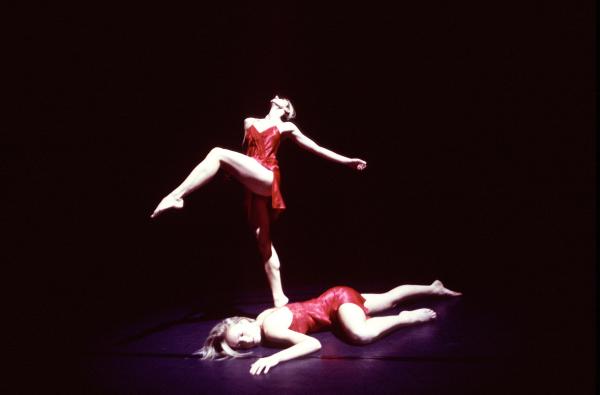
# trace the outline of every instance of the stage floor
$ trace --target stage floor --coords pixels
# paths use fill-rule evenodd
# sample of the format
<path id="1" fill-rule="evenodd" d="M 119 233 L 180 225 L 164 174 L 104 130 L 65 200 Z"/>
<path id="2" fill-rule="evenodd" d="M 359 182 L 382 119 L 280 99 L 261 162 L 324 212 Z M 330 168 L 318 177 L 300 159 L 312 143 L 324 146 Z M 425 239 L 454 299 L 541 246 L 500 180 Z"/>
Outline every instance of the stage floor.
<path id="1" fill-rule="evenodd" d="M 81 380 L 77 384 L 80 393 L 153 394 L 319 394 L 421 394 L 558 393 L 569 390 L 578 393 L 593 392 L 593 381 L 587 361 L 576 360 L 559 345 L 545 347 L 561 335 L 555 326 L 538 323 L 539 315 L 529 315 L 526 310 L 534 307 L 521 300 L 518 309 L 501 298 L 468 294 L 457 298 L 436 298 L 418 299 L 402 304 L 389 312 L 395 314 L 404 309 L 426 307 L 434 309 L 439 317 L 431 322 L 401 329 L 370 345 L 360 346 L 350 345 L 329 331 L 315 334 L 324 347 L 311 356 L 277 365 L 268 375 L 252 376 L 247 372 L 255 358 L 272 354 L 277 350 L 263 347 L 255 348 L 253 358 L 222 361 L 200 361 L 191 354 L 200 346 L 213 325 L 228 315 L 255 315 L 270 305 L 266 303 L 239 303 L 218 317 L 191 305 L 171 307 L 139 317 L 100 332 L 89 340 L 78 356 Z M 305 291 L 290 294 L 292 301 L 308 299 Z"/>

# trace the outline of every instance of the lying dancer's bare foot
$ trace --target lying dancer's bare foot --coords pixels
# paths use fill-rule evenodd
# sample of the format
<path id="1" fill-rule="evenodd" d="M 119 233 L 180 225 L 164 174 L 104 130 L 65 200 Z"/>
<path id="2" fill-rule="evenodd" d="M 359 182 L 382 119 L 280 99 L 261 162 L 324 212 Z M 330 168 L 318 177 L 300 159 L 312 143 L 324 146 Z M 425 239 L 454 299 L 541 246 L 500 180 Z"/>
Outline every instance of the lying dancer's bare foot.
<path id="1" fill-rule="evenodd" d="M 172 195 L 168 195 L 164 198 L 163 198 L 154 211 L 151 216 L 151 218 L 154 218 L 160 214 L 164 211 L 171 208 L 175 208 L 180 209 L 183 207 L 184 203 L 182 198 L 176 198 Z"/>
<path id="2" fill-rule="evenodd" d="M 433 310 L 425 308 L 409 311 L 401 311 L 398 316 L 402 318 L 408 323 L 420 323 L 429 321 L 435 319 L 437 315 Z"/>
<path id="3" fill-rule="evenodd" d="M 444 287 L 443 283 L 439 280 L 435 280 L 431 285 L 433 288 L 433 292 L 435 295 L 439 295 L 456 296 L 462 295 L 462 293 L 450 290 Z"/>
<path id="4" fill-rule="evenodd" d="M 282 307 L 286 305 L 289 301 L 289 299 L 284 295 L 276 298 L 274 298 L 274 306 L 277 307 Z"/>

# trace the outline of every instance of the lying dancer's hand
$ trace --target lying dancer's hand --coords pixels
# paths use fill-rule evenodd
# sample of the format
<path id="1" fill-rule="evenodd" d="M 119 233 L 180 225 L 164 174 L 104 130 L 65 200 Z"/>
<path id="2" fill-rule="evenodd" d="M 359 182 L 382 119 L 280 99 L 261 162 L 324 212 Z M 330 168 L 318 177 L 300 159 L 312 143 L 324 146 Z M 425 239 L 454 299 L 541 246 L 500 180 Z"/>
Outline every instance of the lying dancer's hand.
<path id="1" fill-rule="evenodd" d="M 258 375 L 262 373 L 266 374 L 269 372 L 270 368 L 276 366 L 280 361 L 275 355 L 271 355 L 271 356 L 258 359 L 258 360 L 251 365 L 250 372 L 253 375 Z"/>

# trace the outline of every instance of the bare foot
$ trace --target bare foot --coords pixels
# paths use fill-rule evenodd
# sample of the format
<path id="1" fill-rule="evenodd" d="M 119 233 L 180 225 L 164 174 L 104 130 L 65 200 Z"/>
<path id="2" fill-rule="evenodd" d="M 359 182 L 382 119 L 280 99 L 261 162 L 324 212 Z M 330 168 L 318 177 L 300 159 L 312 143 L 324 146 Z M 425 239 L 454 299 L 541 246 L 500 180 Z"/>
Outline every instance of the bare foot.
<path id="1" fill-rule="evenodd" d="M 285 295 L 277 298 L 274 298 L 274 306 L 277 307 L 281 307 L 285 305 L 289 302 L 289 300 Z"/>
<path id="2" fill-rule="evenodd" d="M 425 308 L 409 311 L 400 311 L 399 316 L 406 320 L 407 323 L 420 323 L 429 321 L 436 318 L 437 314 L 433 310 Z"/>
<path id="3" fill-rule="evenodd" d="M 172 195 L 168 195 L 162 199 L 150 217 L 154 218 L 160 214 L 164 211 L 171 208 L 175 208 L 180 209 L 183 207 L 184 203 L 182 198 L 176 198 Z"/>
<path id="4" fill-rule="evenodd" d="M 435 280 L 431 285 L 433 288 L 433 293 L 437 295 L 457 296 L 462 295 L 462 293 L 450 290 L 444 287 L 443 283 L 439 280 Z"/>

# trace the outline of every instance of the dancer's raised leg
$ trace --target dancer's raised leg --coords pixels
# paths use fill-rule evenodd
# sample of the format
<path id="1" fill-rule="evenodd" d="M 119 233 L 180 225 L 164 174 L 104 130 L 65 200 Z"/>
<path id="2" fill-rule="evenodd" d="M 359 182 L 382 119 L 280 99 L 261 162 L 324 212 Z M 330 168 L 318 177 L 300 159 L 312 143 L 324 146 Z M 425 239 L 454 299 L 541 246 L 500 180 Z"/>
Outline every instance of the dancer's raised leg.
<path id="1" fill-rule="evenodd" d="M 445 288 L 441 281 L 435 280 L 431 285 L 401 285 L 385 293 L 379 294 L 361 294 L 366 299 L 365 306 L 372 313 L 377 313 L 392 308 L 399 302 L 410 297 L 422 295 L 438 295 L 457 296 L 462 294 Z"/>
<path id="2" fill-rule="evenodd" d="M 352 341 L 361 344 L 367 344 L 377 339 L 381 336 L 395 329 L 405 326 L 429 321 L 436 318 L 436 313 L 432 310 L 424 308 L 411 311 L 403 311 L 398 315 L 367 318 L 364 312 L 358 305 L 351 303 L 345 303 L 340 306 L 338 310 L 338 317 L 342 327 L 345 332 Z"/>
<path id="3" fill-rule="evenodd" d="M 164 211 L 171 208 L 183 208 L 183 197 L 210 181 L 220 168 L 226 171 L 237 179 L 247 188 L 254 193 L 263 196 L 269 196 L 271 193 L 271 188 L 273 180 L 273 173 L 252 158 L 234 151 L 220 148 L 213 148 L 202 162 L 197 165 L 182 183 L 164 198 L 162 200 L 156 208 L 151 216 L 152 219 Z"/>

